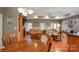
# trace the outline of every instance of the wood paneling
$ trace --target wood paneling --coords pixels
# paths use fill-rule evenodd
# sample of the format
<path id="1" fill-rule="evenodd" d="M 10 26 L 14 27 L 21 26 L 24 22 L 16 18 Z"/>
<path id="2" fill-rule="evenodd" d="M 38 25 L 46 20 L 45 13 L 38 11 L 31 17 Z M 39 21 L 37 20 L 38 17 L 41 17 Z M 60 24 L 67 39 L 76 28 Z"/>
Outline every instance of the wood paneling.
<path id="1" fill-rule="evenodd" d="M 79 37 L 75 35 L 69 34 L 67 34 L 68 39 L 69 51 L 72 52 L 78 52 L 79 50 Z"/>
<path id="2" fill-rule="evenodd" d="M 23 19 L 23 16 L 19 16 L 18 19 L 18 41 L 23 40 L 23 23 L 22 25 L 23 21 L 22 23 Z"/>

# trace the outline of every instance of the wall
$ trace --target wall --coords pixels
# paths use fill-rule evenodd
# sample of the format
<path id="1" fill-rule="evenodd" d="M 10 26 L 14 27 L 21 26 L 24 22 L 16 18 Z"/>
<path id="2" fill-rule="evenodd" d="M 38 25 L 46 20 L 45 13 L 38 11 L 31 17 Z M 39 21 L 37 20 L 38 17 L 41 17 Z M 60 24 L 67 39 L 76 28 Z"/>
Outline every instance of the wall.
<path id="1" fill-rule="evenodd" d="M 1 6 L 0 11 L 0 49 L 2 46 L 2 41 L 1 38 L 2 40 L 3 29 L 2 31 L 3 27 L 2 29 L 3 25 L 2 27 L 3 23 L 3 8 Z"/>
<path id="2" fill-rule="evenodd" d="M 1 6 L 0 8 L 0 13 L 4 12 L 3 11 L 3 8 Z"/>
<path id="3" fill-rule="evenodd" d="M 69 19 L 64 19 L 62 22 L 62 30 L 70 32 L 69 31 L 72 29 L 75 31 L 79 32 L 79 16 L 74 16 L 76 17 L 67 18 Z M 71 21 L 73 22 L 73 28 L 71 28 L 68 26 L 68 22 Z"/>
<path id="4" fill-rule="evenodd" d="M 1 19 L 2 22 L 0 22 L 0 25 L 1 23 L 2 25 L 1 24 L 0 26 L 0 30 L 4 29 L 3 28 L 2 26 L 4 25 L 2 23 L 3 23 L 3 19 L 2 21 Z M 0 9 L 0 14 L 2 14 L 3 17 L 3 8 L 1 6 Z M 2 19 L 4 18 L 2 17 Z M 3 33 L 3 32 L 2 31 L 2 33 Z"/>
<path id="5" fill-rule="evenodd" d="M 12 34 L 17 34 L 17 29 L 18 25 L 17 27 L 18 23 L 18 13 L 17 8 L 11 7 L 6 7 L 4 8 L 3 9 L 3 34 L 7 33 Z M 11 19 L 12 24 L 7 22 L 8 18 L 10 22 Z"/>
<path id="6" fill-rule="evenodd" d="M 0 22 L 0 31 L 1 29 L 0 33 L 2 31 L 2 27 L 3 23 L 2 25 L 3 21 L 2 19 L 3 19 L 2 15 L 3 17 L 3 9 L 4 8 L 0 7 L 0 17 L 1 15 Z"/>
<path id="7" fill-rule="evenodd" d="M 33 29 L 35 27 L 34 24 L 36 21 L 38 23 L 38 27 L 37 25 L 38 29 L 40 27 L 40 23 L 45 23 L 46 25 L 46 30 L 48 26 L 49 28 L 51 25 L 49 24 L 53 23 L 57 23 L 58 25 L 59 21 L 56 21 L 48 19 L 28 19 L 27 22 L 31 22 L 33 25 Z"/>
<path id="8" fill-rule="evenodd" d="M 3 25 L 0 25 L 0 31 L 2 28 L 2 32 L 1 30 L 3 36 L 5 33 L 13 34 L 17 34 L 17 30 L 18 26 L 17 27 L 18 23 L 18 13 L 17 8 L 9 7 L 0 7 L 0 14 L 2 14 L 3 18 L 2 16 L 2 21 L 0 23 L 1 24 Z M 12 19 L 9 18 L 9 20 L 12 20 L 12 24 L 8 24 L 7 21 L 8 16 L 9 17 L 12 17 Z M 0 49 L 2 46 L 2 40 L 0 40 Z M 0 39 L 1 39 L 1 38 L 0 37 Z"/>

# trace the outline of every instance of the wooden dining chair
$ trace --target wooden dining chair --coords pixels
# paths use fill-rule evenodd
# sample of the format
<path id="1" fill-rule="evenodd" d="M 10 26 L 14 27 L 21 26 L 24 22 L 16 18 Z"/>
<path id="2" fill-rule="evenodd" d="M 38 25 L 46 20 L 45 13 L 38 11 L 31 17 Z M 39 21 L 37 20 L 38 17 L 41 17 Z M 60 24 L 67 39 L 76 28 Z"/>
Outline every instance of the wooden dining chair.
<path id="1" fill-rule="evenodd" d="M 52 45 L 52 40 L 53 40 L 52 36 L 49 36 L 48 34 L 48 42 L 47 43 L 48 47 L 48 51 L 49 53 Z"/>
<path id="2" fill-rule="evenodd" d="M 11 43 L 13 44 L 17 42 L 17 35 L 15 34 L 14 33 L 11 37 Z"/>
<path id="3" fill-rule="evenodd" d="M 41 35 L 39 34 L 32 34 L 31 37 L 33 39 L 40 40 L 41 39 Z"/>
<path id="4" fill-rule="evenodd" d="M 4 46 L 6 47 L 7 46 L 11 44 L 11 39 L 9 34 L 4 34 L 6 35 L 3 35 L 2 41 Z"/>
<path id="5" fill-rule="evenodd" d="M 48 51 L 49 53 L 52 45 L 52 44 L 51 42 L 48 47 Z"/>

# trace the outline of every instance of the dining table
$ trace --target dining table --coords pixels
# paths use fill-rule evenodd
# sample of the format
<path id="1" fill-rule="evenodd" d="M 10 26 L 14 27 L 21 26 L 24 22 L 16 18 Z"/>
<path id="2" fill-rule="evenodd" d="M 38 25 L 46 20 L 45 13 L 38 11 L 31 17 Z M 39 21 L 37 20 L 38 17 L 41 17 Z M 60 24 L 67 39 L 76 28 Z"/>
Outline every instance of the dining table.
<path id="1" fill-rule="evenodd" d="M 57 33 L 50 35 L 52 36 L 54 41 L 61 41 L 61 34 L 55 34 Z"/>
<path id="2" fill-rule="evenodd" d="M 17 42 L 14 44 L 9 45 L 6 47 L 2 49 L 1 48 L 1 52 L 47 52 L 48 50 L 48 46 L 44 44 L 46 43 L 39 41 L 41 40 L 35 40 L 35 39 L 31 41 L 24 40 Z"/>

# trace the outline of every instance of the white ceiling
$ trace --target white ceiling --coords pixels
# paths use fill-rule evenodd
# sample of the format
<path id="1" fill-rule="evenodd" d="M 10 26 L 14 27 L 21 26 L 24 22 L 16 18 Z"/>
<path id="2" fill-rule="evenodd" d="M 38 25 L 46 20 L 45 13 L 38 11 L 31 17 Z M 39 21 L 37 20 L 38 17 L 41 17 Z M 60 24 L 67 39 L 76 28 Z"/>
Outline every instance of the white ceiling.
<path id="1" fill-rule="evenodd" d="M 34 15 L 41 16 L 47 16 L 47 15 L 51 17 L 58 16 L 67 16 L 78 15 L 79 13 L 79 8 L 77 7 L 28 7 L 24 9 L 29 10 L 29 9 L 34 10 L 34 13 L 31 15 L 34 16 Z"/>

